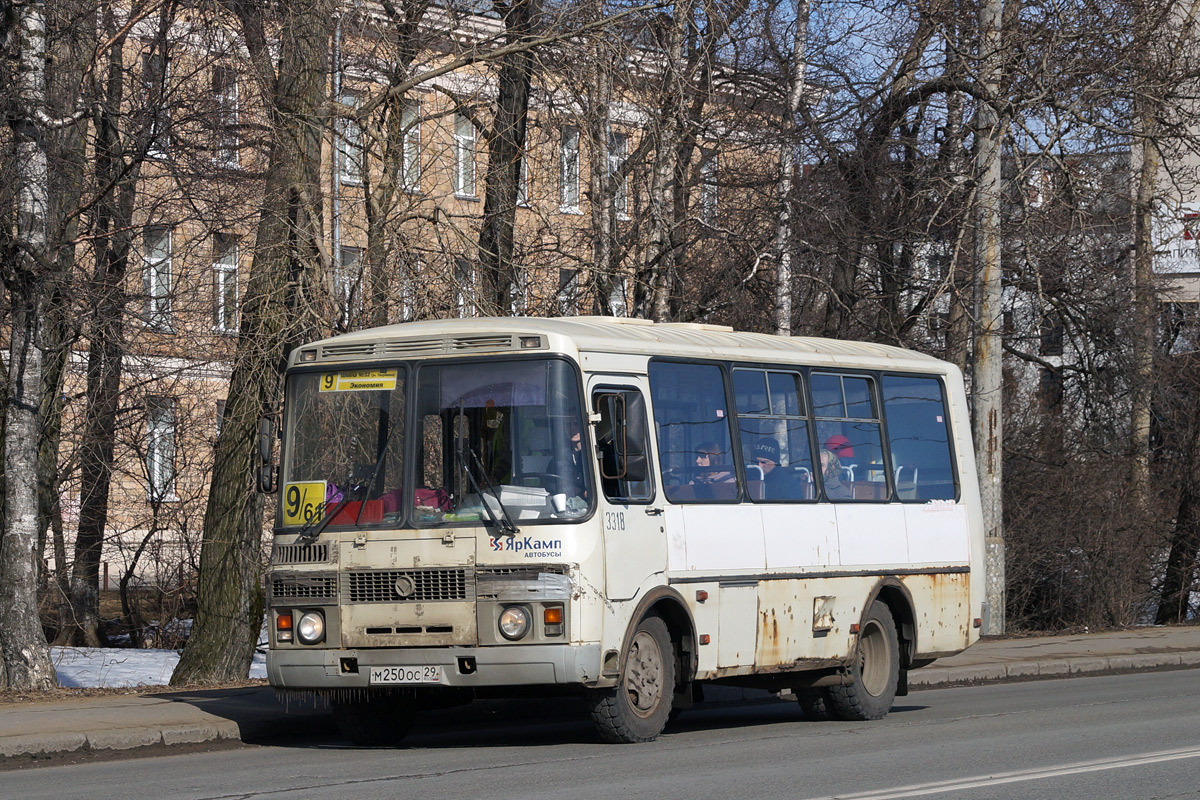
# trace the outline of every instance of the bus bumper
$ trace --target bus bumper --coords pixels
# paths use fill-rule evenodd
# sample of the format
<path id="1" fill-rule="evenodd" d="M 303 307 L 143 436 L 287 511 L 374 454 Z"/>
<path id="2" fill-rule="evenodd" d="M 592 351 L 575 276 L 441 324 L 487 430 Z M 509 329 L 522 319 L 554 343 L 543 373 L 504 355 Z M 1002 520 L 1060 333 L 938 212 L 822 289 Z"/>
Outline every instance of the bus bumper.
<path id="1" fill-rule="evenodd" d="M 592 687 L 613 682 L 600 680 L 601 651 L 599 643 L 579 645 L 553 645 L 497 647 L 460 647 L 445 649 L 378 650 L 374 649 L 291 649 L 269 650 L 266 655 L 268 679 L 272 686 L 282 689 L 343 689 L 394 688 L 397 684 L 370 683 L 372 667 L 441 667 L 437 682 L 398 684 L 412 688 L 455 687 L 474 687 L 572 684 Z"/>

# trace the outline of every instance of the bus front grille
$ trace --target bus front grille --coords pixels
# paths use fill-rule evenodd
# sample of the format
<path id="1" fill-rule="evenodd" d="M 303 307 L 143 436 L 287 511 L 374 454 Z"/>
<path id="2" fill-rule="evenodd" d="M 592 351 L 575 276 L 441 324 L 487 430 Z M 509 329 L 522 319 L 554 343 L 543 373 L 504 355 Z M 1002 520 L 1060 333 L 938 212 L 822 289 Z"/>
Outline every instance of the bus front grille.
<path id="1" fill-rule="evenodd" d="M 323 563 L 329 561 L 330 548 L 328 543 L 316 543 L 307 545 L 293 544 L 276 544 L 272 551 L 271 564 L 296 564 Z"/>
<path id="2" fill-rule="evenodd" d="M 335 575 L 289 575 L 287 576 L 277 576 L 272 579 L 270 585 L 271 603 L 275 604 L 285 600 L 334 600 L 337 596 L 337 580 Z"/>
<path id="3" fill-rule="evenodd" d="M 352 603 L 379 603 L 457 601 L 474 600 L 474 582 L 469 579 L 466 569 L 424 569 L 369 571 L 351 571 L 346 573 L 346 600 Z"/>

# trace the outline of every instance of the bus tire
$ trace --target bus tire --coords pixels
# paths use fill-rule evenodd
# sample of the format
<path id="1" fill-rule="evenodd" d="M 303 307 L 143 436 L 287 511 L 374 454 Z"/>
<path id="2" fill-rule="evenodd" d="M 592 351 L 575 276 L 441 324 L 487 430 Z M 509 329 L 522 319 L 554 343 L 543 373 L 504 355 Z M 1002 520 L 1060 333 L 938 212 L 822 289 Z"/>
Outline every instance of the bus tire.
<path id="1" fill-rule="evenodd" d="M 616 687 L 589 693 L 589 703 L 592 719 L 601 738 L 609 743 L 636 743 L 654 741 L 663 730 L 671 712 L 675 686 L 675 656 L 669 632 L 664 621 L 656 616 L 648 616 L 639 623 L 627 646 L 622 674 Z"/>
<path id="2" fill-rule="evenodd" d="M 805 718 L 814 721 L 828 721 L 836 718 L 832 705 L 828 689 L 822 687 L 799 688 L 793 691 L 800 707 L 804 714 Z"/>
<path id="3" fill-rule="evenodd" d="M 857 721 L 881 719 L 889 712 L 895 698 L 899 675 L 899 640 L 893 617 L 887 605 L 880 601 L 874 601 L 863 623 L 858 638 L 854 659 L 849 671 L 850 682 L 846 685 L 829 687 L 829 695 L 834 712 L 840 719 Z"/>
<path id="4" fill-rule="evenodd" d="M 415 700 L 411 698 L 383 695 L 366 700 L 348 701 L 331 701 L 331 707 L 336 725 L 343 736 L 358 746 L 394 746 L 399 744 L 412 729 L 417 711 Z"/>

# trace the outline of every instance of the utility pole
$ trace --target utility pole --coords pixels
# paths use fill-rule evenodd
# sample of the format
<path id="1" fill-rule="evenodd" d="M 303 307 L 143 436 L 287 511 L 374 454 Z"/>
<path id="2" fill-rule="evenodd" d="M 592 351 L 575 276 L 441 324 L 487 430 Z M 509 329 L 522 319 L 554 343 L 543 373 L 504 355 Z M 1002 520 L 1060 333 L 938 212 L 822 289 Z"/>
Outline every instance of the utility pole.
<path id="1" fill-rule="evenodd" d="M 1002 0 L 984 0 L 979 11 L 981 80 L 987 96 L 980 102 L 976 117 L 975 171 L 978 183 L 976 206 L 976 270 L 975 287 L 978 331 L 975 340 L 972 402 L 973 406 L 973 430 L 985 532 L 986 553 L 984 634 L 1003 634 L 1005 619 L 1005 547 L 1003 535 L 1002 475 L 1003 409 L 1002 335 L 1003 331 L 1001 249 L 1000 232 L 1001 172 L 1000 151 L 1003 129 L 997 107 L 1001 75 L 1002 19 Z"/>

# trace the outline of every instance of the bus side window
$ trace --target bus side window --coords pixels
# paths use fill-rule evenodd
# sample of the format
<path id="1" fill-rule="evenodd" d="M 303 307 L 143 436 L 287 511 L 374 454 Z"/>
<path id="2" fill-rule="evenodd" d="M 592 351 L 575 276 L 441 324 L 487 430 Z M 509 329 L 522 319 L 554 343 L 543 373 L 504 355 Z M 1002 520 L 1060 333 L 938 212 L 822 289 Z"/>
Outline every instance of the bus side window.
<path id="1" fill-rule="evenodd" d="M 922 502 L 935 499 L 952 500 L 957 497 L 956 477 L 950 452 L 946 410 L 940 381 L 933 378 L 885 375 L 882 379 L 883 401 L 887 422 L 892 464 L 892 475 L 900 501 Z"/>

